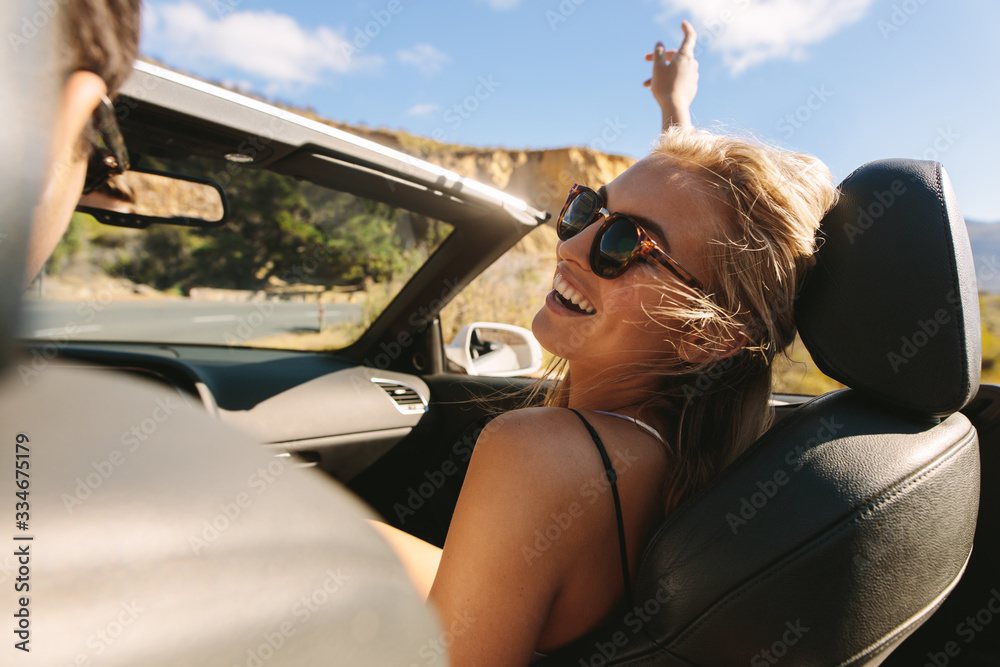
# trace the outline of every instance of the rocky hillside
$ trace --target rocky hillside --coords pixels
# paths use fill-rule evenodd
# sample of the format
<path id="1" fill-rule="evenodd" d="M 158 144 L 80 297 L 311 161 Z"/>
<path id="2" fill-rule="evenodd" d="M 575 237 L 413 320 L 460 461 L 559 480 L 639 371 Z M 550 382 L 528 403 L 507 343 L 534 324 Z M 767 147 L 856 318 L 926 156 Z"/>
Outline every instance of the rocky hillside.
<path id="1" fill-rule="evenodd" d="M 312 118 L 392 148 L 421 158 L 465 176 L 501 189 L 528 202 L 535 207 L 549 212 L 554 219 L 563 204 L 565 195 L 574 183 L 606 184 L 636 161 L 628 156 L 600 153 L 588 148 L 572 147 L 541 150 L 516 150 L 497 148 L 477 148 L 439 143 L 403 132 L 349 125 L 326 120 L 306 112 Z M 1000 223 L 987 224 L 968 221 L 969 234 L 975 260 L 980 292 L 1000 293 Z M 553 243 L 554 232 L 543 231 L 530 237 L 524 244 L 531 247 L 533 243 L 546 248 Z"/>
<path id="2" fill-rule="evenodd" d="M 529 150 L 498 148 L 478 148 L 437 142 L 400 131 L 354 126 L 325 119 L 313 113 L 293 110 L 313 119 L 438 165 L 461 175 L 498 188 L 529 203 L 533 207 L 549 212 L 553 221 L 558 214 L 573 183 L 600 185 L 609 182 L 635 162 L 632 157 L 602 153 L 586 147 L 570 147 L 539 150 Z M 528 236 L 519 246 L 524 251 L 550 251 L 555 242 L 554 228 L 542 229 Z"/>

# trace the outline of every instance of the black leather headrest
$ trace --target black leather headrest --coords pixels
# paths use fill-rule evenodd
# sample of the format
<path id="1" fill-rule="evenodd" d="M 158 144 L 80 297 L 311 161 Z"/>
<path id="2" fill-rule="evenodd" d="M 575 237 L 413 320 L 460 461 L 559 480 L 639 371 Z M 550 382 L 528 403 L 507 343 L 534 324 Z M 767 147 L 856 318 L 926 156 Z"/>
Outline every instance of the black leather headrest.
<path id="1" fill-rule="evenodd" d="M 800 334 L 818 367 L 829 376 L 864 393 L 903 408 L 930 416 L 944 416 L 962 408 L 978 390 L 981 366 L 981 336 L 975 268 L 967 231 L 947 174 L 940 163 L 902 159 L 876 161 L 860 167 L 841 184 L 841 200 L 823 220 L 817 264 L 808 277 L 796 305 L 796 319 Z"/>

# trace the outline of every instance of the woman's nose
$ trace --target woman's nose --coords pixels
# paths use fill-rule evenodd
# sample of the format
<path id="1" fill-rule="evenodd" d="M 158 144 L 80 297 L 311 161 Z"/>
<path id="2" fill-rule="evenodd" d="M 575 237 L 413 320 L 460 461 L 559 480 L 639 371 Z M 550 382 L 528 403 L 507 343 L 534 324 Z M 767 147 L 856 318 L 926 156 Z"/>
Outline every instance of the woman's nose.
<path id="1" fill-rule="evenodd" d="M 600 217 L 573 237 L 557 244 L 557 257 L 561 260 L 574 262 L 590 272 L 590 253 L 594 238 L 604 219 Z"/>

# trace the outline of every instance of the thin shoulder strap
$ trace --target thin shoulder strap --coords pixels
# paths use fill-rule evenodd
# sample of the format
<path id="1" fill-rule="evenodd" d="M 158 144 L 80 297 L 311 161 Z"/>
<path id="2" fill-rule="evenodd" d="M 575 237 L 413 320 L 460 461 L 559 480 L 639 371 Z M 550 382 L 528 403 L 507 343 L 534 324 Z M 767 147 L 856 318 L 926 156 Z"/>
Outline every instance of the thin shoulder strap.
<path id="1" fill-rule="evenodd" d="M 625 594 L 629 607 L 634 607 L 633 597 L 629 571 L 629 563 L 627 555 L 626 542 L 623 518 L 617 484 L 617 475 L 601 439 L 595 430 L 582 414 L 575 409 L 569 408 L 583 422 L 592 438 L 601 456 L 612 492 L 616 515 L 622 565 L 622 570 Z"/>

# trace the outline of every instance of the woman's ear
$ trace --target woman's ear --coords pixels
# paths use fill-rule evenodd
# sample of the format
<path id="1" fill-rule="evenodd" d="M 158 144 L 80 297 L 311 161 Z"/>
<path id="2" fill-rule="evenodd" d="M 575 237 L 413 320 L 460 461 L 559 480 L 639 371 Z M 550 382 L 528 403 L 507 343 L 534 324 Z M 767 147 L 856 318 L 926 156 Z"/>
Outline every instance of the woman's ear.
<path id="1" fill-rule="evenodd" d="M 50 146 L 50 157 L 45 186 L 41 200 L 35 210 L 27 256 L 26 284 L 34 279 L 66 230 L 82 190 L 87 164 L 87 154 L 80 150 L 83 134 L 93 113 L 103 96 L 107 94 L 107 86 L 101 77 L 91 72 L 81 70 L 71 74 L 63 85 Z"/>

